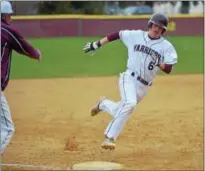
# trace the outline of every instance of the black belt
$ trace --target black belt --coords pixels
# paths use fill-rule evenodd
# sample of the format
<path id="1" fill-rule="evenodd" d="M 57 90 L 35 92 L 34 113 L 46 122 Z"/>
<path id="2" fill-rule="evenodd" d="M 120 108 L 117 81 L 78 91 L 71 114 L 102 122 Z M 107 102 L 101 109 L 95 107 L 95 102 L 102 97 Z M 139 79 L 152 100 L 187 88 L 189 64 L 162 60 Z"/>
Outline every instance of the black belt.
<path id="1" fill-rule="evenodd" d="M 152 85 L 152 82 L 150 85 L 149 82 L 148 82 L 139 76 L 137 76 L 137 80 L 141 82 L 141 83 L 145 85 L 150 86 Z M 134 71 L 133 73 L 132 71 L 131 76 L 133 76 L 134 78 L 135 74 Z"/>

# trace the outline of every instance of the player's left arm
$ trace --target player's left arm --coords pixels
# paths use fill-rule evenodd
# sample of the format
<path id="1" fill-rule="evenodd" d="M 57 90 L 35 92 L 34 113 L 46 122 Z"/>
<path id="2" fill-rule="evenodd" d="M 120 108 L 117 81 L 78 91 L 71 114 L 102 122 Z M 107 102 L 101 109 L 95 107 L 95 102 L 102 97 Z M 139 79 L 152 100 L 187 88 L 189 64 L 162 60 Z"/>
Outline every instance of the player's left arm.
<path id="1" fill-rule="evenodd" d="M 157 66 L 164 72 L 168 74 L 171 73 L 172 70 L 174 65 L 177 63 L 177 54 L 173 46 L 170 46 L 166 52 L 165 52 L 163 60 L 160 60 L 160 61 Z"/>
<path id="2" fill-rule="evenodd" d="M 171 64 L 160 63 L 158 66 L 162 71 L 168 74 L 171 73 L 173 65 Z"/>

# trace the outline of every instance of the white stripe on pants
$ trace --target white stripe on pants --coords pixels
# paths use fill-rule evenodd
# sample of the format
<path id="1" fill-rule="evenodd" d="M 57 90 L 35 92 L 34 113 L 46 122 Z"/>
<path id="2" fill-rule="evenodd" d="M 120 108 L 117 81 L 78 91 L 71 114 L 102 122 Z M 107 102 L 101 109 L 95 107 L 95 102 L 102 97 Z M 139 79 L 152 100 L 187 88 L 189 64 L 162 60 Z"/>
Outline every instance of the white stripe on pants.
<path id="1" fill-rule="evenodd" d="M 14 130 L 14 126 L 11 116 L 9 106 L 5 97 L 2 91 L 1 94 L 1 155 L 4 152 L 12 137 L 14 133 L 15 129 Z"/>
<path id="2" fill-rule="evenodd" d="M 121 101 L 117 102 L 117 103 L 112 101 L 108 99 L 103 100 L 100 104 L 99 107 L 102 111 L 106 112 L 113 116 L 114 118 L 108 125 L 105 131 L 105 135 L 110 138 L 112 138 L 116 140 L 126 123 L 129 118 L 131 113 L 133 112 L 135 108 L 137 103 L 139 103 L 146 94 L 149 88 L 138 81 L 136 77 L 131 76 L 131 73 L 125 72 L 121 74 L 120 73 L 119 86 L 121 98 Z"/>

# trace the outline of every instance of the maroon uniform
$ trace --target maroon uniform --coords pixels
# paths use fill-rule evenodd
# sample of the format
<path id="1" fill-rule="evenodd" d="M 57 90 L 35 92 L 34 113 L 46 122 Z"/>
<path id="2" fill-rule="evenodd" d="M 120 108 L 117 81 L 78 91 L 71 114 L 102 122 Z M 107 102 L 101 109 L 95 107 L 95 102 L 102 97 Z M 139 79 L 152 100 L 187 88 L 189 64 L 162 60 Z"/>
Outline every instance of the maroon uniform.
<path id="1" fill-rule="evenodd" d="M 25 55 L 35 59 L 39 60 L 40 56 L 40 52 L 36 49 L 32 47 L 32 45 L 23 38 L 19 32 L 10 25 L 3 20 L 1 20 L 1 90 L 3 91 L 6 87 L 8 84 L 10 75 L 11 63 L 12 54 L 12 50 L 14 50 L 19 53 L 23 55 Z"/>

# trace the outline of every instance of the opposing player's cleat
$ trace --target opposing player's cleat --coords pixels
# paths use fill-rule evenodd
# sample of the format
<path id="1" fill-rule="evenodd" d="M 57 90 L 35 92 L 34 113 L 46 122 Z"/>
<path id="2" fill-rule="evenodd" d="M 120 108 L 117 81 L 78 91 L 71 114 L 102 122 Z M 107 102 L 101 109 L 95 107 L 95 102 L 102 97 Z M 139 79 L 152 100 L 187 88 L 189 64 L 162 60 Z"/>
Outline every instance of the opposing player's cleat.
<path id="1" fill-rule="evenodd" d="M 91 110 L 91 116 L 95 116 L 96 115 L 100 112 L 101 112 L 101 109 L 99 109 L 99 106 L 102 101 L 106 99 L 105 97 L 102 97 L 99 101 Z"/>
<path id="2" fill-rule="evenodd" d="M 104 142 L 103 142 L 101 146 L 103 149 L 110 150 L 114 150 L 116 146 L 113 139 L 107 138 L 106 138 Z"/>

